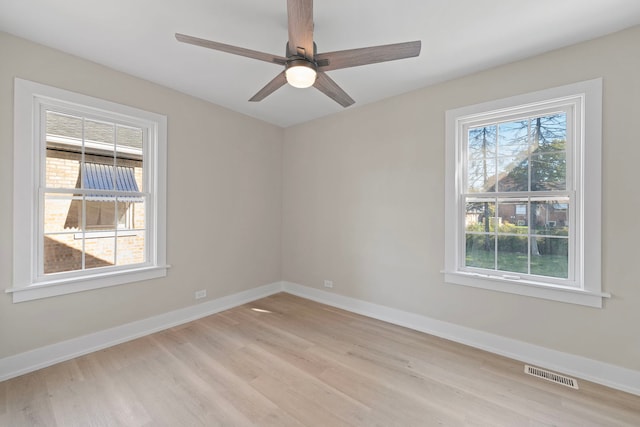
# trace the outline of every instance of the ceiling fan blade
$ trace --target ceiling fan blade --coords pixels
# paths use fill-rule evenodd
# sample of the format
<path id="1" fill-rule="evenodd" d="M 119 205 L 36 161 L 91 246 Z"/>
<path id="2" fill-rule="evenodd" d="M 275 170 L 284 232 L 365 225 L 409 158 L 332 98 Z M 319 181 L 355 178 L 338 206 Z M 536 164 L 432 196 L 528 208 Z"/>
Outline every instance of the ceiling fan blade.
<path id="1" fill-rule="evenodd" d="M 262 100 L 275 91 L 287 83 L 285 73 L 284 71 L 279 74 L 266 85 L 255 94 L 249 101 L 254 102 L 258 102 Z"/>
<path id="2" fill-rule="evenodd" d="M 322 72 L 318 72 L 314 86 L 323 93 L 338 103 L 342 106 L 346 108 L 355 103 L 355 101 L 342 89 L 338 86 L 336 82 L 332 80 L 329 76 Z"/>
<path id="3" fill-rule="evenodd" d="M 287 58 L 279 56 L 230 45 L 199 38 L 178 33 L 174 34 L 178 41 L 215 50 L 221 51 L 241 56 L 260 60 L 281 65 L 285 65 Z"/>
<path id="4" fill-rule="evenodd" d="M 419 56 L 421 48 L 421 41 L 408 42 L 370 47 L 347 50 L 324 53 L 316 55 L 315 59 L 319 68 L 323 71 L 327 71 L 370 64 L 390 61 Z"/>
<path id="5" fill-rule="evenodd" d="M 288 24 L 288 32 L 289 38 L 287 55 L 300 55 L 312 60 L 314 56 L 313 33 L 313 0 L 287 0 Z"/>

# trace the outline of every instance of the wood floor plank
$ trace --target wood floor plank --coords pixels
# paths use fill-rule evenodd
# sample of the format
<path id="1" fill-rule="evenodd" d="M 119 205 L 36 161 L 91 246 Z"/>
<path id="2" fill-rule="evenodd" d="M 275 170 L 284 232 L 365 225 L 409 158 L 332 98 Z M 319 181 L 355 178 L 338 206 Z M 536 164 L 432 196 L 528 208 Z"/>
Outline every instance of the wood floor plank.
<path id="1" fill-rule="evenodd" d="M 6 381 L 6 413 L 3 417 L 6 421 L 6 426 L 56 426 L 55 419 L 45 380 L 47 374 L 42 370 L 34 372 Z"/>
<path id="2" fill-rule="evenodd" d="M 0 427 L 65 426 L 333 426 L 640 426 L 640 397 L 580 380 L 578 391 L 523 374 L 523 363 L 456 343 L 283 293 L 278 294 L 217 314 L 0 383 Z"/>
<path id="3" fill-rule="evenodd" d="M 85 380 L 98 385 L 105 395 L 105 400 L 109 405 L 109 411 L 115 414 L 118 421 L 118 425 L 128 426 L 129 425 L 144 425 L 151 422 L 152 418 L 141 403 L 132 389 L 128 386 L 120 371 L 107 371 L 102 364 L 103 359 L 99 351 L 82 358 L 76 359 L 77 364 L 82 373 Z"/>
<path id="4" fill-rule="evenodd" d="M 214 358 L 189 343 L 182 345 L 176 345 L 172 341 L 166 342 L 167 334 L 157 334 L 154 338 L 179 360 L 188 361 L 190 368 L 204 381 L 224 395 L 227 402 L 241 412 L 253 423 L 257 425 L 296 425 L 295 421 L 286 414 L 275 404 L 258 392 L 245 381 L 241 381 Z"/>

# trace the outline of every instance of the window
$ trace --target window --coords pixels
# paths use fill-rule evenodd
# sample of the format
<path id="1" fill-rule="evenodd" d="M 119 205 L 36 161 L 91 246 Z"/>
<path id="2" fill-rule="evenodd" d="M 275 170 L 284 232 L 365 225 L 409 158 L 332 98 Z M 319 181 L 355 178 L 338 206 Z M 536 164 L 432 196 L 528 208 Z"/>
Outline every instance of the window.
<path id="1" fill-rule="evenodd" d="M 445 280 L 452 283 L 598 307 L 602 306 L 602 297 L 610 296 L 601 292 L 600 237 L 601 80 L 600 79 L 448 111 L 446 115 L 447 147 Z"/>
<path id="2" fill-rule="evenodd" d="M 8 291 L 13 293 L 14 302 L 24 301 L 166 276 L 165 242 L 166 158 L 166 117 L 152 113 L 24 80 L 15 79 L 14 166 L 14 286 Z"/>

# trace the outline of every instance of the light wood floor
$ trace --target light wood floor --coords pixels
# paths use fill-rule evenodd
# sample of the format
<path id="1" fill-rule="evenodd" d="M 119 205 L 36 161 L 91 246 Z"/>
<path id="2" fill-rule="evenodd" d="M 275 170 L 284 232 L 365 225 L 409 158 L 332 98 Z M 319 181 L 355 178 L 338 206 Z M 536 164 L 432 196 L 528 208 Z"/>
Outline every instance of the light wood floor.
<path id="1" fill-rule="evenodd" d="M 640 398 L 580 380 L 578 391 L 525 375 L 521 363 L 424 334 L 284 294 L 278 294 L 259 301 L 0 383 L 0 425 L 9 427 L 32 426 L 350 426 L 548 426 L 640 426 Z"/>

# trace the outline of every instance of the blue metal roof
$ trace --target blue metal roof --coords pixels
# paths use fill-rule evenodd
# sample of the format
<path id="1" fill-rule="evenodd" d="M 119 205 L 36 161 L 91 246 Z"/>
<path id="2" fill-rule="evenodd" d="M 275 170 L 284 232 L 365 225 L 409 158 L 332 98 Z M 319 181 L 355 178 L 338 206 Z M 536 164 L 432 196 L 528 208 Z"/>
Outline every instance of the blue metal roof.
<path id="1" fill-rule="evenodd" d="M 134 168 L 94 163 L 83 163 L 83 189 L 111 190 L 133 192 L 140 192 L 135 177 Z M 89 195 L 86 200 L 99 201 L 112 201 L 116 197 L 103 195 Z M 142 202 L 144 198 L 129 196 L 119 196 L 117 200 L 131 202 Z"/>

